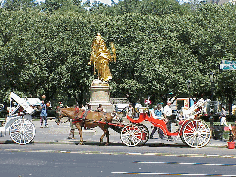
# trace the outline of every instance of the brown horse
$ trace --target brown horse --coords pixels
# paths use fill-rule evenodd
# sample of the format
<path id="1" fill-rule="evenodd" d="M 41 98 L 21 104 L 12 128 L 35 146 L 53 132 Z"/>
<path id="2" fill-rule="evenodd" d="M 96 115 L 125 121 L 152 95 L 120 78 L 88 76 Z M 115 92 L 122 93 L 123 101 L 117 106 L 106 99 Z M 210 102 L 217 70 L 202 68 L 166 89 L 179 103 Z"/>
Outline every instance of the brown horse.
<path id="1" fill-rule="evenodd" d="M 60 111 L 59 118 L 61 118 L 64 116 L 68 117 L 68 118 L 73 120 L 73 122 L 77 128 L 79 132 L 80 138 L 80 144 L 83 144 L 82 131 L 82 127 L 94 128 L 94 127 L 98 126 L 102 129 L 104 133 L 103 134 L 100 138 L 100 143 L 104 142 L 103 141 L 104 136 L 106 135 L 107 139 L 107 141 L 106 145 L 110 144 L 109 143 L 109 132 L 108 127 L 106 124 L 100 123 L 97 121 L 108 123 L 112 122 L 112 118 L 111 113 L 99 112 L 92 111 L 88 111 L 86 116 L 84 120 L 83 118 L 83 114 L 86 112 L 80 109 L 79 110 L 78 112 L 75 112 L 75 108 L 61 108 Z"/>

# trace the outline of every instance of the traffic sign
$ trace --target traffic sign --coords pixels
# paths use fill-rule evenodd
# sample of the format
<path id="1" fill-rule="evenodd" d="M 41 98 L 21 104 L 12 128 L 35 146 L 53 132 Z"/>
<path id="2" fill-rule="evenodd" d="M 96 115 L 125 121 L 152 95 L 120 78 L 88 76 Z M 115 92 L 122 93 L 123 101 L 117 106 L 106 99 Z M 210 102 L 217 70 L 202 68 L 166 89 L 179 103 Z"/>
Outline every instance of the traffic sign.
<path id="1" fill-rule="evenodd" d="M 225 70 L 236 70 L 236 61 L 226 60 L 222 60 L 222 61 L 220 65 L 220 69 Z"/>
<path id="2" fill-rule="evenodd" d="M 227 64 L 236 65 L 236 61 L 224 60 L 223 59 L 221 64 Z"/>
<path id="3" fill-rule="evenodd" d="M 236 70 L 236 64 L 220 64 L 220 69 L 225 70 Z"/>

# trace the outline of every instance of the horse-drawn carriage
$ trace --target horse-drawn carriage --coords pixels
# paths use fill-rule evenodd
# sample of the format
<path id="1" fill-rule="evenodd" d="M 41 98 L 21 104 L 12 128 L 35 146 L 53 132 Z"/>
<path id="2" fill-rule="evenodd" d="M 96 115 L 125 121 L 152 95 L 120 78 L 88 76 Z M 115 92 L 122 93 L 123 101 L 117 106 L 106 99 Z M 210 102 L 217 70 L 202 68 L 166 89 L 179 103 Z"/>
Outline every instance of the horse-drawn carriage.
<path id="1" fill-rule="evenodd" d="M 88 112 L 85 119 L 83 119 L 85 113 L 82 111 L 76 114 L 72 109 L 61 109 L 61 114 L 70 118 L 73 119 L 75 124 L 79 131 L 81 144 L 83 144 L 82 133 L 82 126 L 88 127 L 92 127 L 99 126 L 104 132 L 100 139 L 101 143 L 105 134 L 107 137 L 107 143 L 109 143 L 109 133 L 108 128 L 110 128 L 121 134 L 120 135 L 120 138 L 123 143 L 128 146 L 132 146 L 143 145 L 148 141 L 149 137 L 149 133 L 148 128 L 141 122 L 145 121 L 149 121 L 153 126 L 158 127 L 163 131 L 165 135 L 170 136 L 180 136 L 181 140 L 186 144 L 191 147 L 200 148 L 206 146 L 209 142 L 211 137 L 211 133 L 210 129 L 206 123 L 198 118 L 198 116 L 191 116 L 191 114 L 195 113 L 201 109 L 205 102 L 202 98 L 190 109 L 190 118 L 179 122 L 179 128 L 176 132 L 172 132 L 168 131 L 165 120 L 156 119 L 146 113 L 141 113 L 138 119 L 134 119 L 128 116 L 127 117 L 131 124 L 114 123 L 113 118 L 114 120 L 115 116 L 109 113 L 93 112 Z"/>
<path id="2" fill-rule="evenodd" d="M 197 108 L 201 108 L 205 102 L 202 98 L 190 109 L 190 114 L 190 118 L 179 122 L 179 129 L 175 132 L 169 132 L 166 125 L 166 122 L 163 120 L 156 119 L 146 113 L 141 113 L 138 119 L 134 119 L 128 116 L 127 115 L 127 119 L 131 122 L 128 124 L 122 124 L 121 122 L 117 121 L 116 117 L 113 113 L 109 113 L 90 111 L 86 113 L 82 110 L 76 113 L 74 108 L 62 108 L 60 111 L 59 117 L 67 116 L 69 119 L 73 119 L 75 124 L 79 131 L 81 144 L 83 144 L 82 133 L 82 126 L 89 127 L 89 128 L 99 126 L 104 132 L 99 141 L 102 142 L 105 134 L 107 138 L 107 143 L 109 143 L 109 134 L 108 127 L 114 130 L 120 134 L 120 138 L 123 143 L 128 146 L 132 146 L 143 145 L 148 141 L 149 137 L 149 133 L 148 128 L 141 122 L 145 121 L 149 121 L 153 126 L 158 127 L 163 131 L 165 135 L 170 136 L 180 136 L 181 140 L 186 144 L 191 147 L 198 147 L 198 148 L 206 146 L 209 142 L 211 137 L 211 133 L 210 129 L 207 124 L 203 121 L 198 119 L 198 117 L 192 117 L 191 115 L 197 111 Z M 25 98 L 21 98 L 12 92 L 11 92 L 10 96 L 10 100 L 13 99 L 19 104 L 10 113 L 7 119 L 4 127 L 0 127 L 0 131 L 4 132 L 9 131 L 10 136 L 13 141 L 18 144 L 25 144 L 29 143 L 34 139 L 36 131 L 31 116 L 35 110 L 31 106 L 35 103 L 30 103 L 30 99 Z M 24 109 L 23 115 L 16 115 L 14 114 L 20 107 Z"/>

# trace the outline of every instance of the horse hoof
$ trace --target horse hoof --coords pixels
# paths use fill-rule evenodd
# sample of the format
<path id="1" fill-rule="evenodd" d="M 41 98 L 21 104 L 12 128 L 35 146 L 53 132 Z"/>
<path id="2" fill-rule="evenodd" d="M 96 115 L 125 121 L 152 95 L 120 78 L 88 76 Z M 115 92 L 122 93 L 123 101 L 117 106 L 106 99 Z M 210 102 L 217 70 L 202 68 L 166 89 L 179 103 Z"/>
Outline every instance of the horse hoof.
<path id="1" fill-rule="evenodd" d="M 109 143 L 105 143 L 105 146 L 109 146 Z"/>
<path id="2" fill-rule="evenodd" d="M 82 142 L 80 142 L 80 145 L 84 145 L 84 143 Z"/>

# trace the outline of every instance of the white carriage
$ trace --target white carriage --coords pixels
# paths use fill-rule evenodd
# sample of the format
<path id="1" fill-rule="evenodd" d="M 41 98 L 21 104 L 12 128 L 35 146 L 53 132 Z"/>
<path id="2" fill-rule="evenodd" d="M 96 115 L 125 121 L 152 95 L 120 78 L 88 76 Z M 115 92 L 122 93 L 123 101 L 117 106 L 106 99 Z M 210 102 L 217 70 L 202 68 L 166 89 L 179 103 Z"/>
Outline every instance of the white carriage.
<path id="1" fill-rule="evenodd" d="M 40 104 L 40 99 L 36 98 L 21 98 L 17 95 L 11 91 L 10 96 L 10 105 L 9 116 L 7 117 L 5 125 L 2 127 L 0 127 L 0 132 L 4 132 L 2 133 L 6 134 L 6 132 L 9 132 L 10 137 L 15 143 L 23 145 L 29 143 L 34 139 L 36 131 L 34 124 L 32 122 L 32 117 L 31 115 L 33 114 L 34 110 L 32 106 L 38 104 Z M 17 103 L 17 107 L 11 107 L 11 103 L 13 99 Z M 17 110 L 21 107 L 24 109 L 23 112 L 16 114 Z"/>

